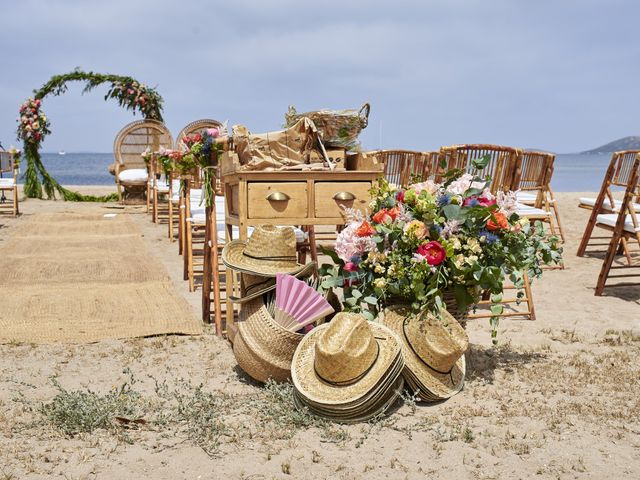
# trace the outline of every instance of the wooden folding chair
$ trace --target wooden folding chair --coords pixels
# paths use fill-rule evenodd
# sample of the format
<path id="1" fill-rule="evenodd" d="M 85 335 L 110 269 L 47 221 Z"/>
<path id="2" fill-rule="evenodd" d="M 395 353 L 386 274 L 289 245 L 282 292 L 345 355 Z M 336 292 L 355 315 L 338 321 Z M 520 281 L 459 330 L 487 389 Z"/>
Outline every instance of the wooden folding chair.
<path id="1" fill-rule="evenodd" d="M 640 150 L 629 150 L 625 151 L 614 152 L 609 165 L 605 173 L 602 185 L 597 198 L 582 197 L 579 201 L 580 208 L 591 210 L 590 218 L 585 228 L 581 242 L 577 252 L 577 256 L 581 257 L 585 255 L 587 249 L 592 238 L 593 230 L 596 225 L 598 215 L 603 214 L 614 214 L 619 212 L 623 204 L 614 198 L 614 188 L 628 188 L 631 174 L 633 173 L 633 165 Z M 636 183 L 632 197 L 632 202 L 635 209 L 640 211 L 640 184 Z M 626 242 L 622 242 L 622 247 L 629 258 L 629 253 L 627 250 Z"/>
<path id="2" fill-rule="evenodd" d="M 115 178 L 119 199 L 123 203 L 133 194 L 143 194 L 149 189 L 149 173 L 141 154 L 148 148 L 153 151 L 158 151 L 160 147 L 171 148 L 173 142 L 171 134 L 164 124 L 155 120 L 140 120 L 126 125 L 117 135 L 114 142 L 115 170 Z"/>
<path id="3" fill-rule="evenodd" d="M 637 196 L 640 176 L 640 154 L 637 154 L 632 164 L 626 165 L 624 175 L 628 181 L 618 214 L 597 214 L 594 226 L 614 232 L 613 233 L 599 276 L 595 292 L 596 297 L 602 295 L 608 278 L 621 278 L 638 277 L 640 274 L 624 274 L 609 276 L 612 269 L 640 267 L 639 263 L 634 265 L 628 247 L 628 239 L 635 239 L 640 246 L 640 210 L 634 200 Z M 613 266 L 614 259 L 620 247 L 624 247 L 624 252 L 627 259 L 628 266 Z M 609 286 L 623 286 L 636 285 L 640 284 L 624 282 Z M 594 211 L 599 205 L 595 204 Z"/>
<path id="4" fill-rule="evenodd" d="M 514 189 L 521 175 L 521 167 L 523 159 L 523 151 L 519 148 L 488 144 L 465 144 L 445 147 L 440 148 L 440 162 L 444 164 L 446 170 L 458 169 L 483 177 L 491 176 L 490 189 L 494 194 L 499 191 L 509 191 Z M 525 273 L 524 278 L 523 295 L 512 297 L 508 296 L 500 302 L 506 309 L 499 317 L 508 317 L 521 316 L 535 321 L 535 310 L 529 277 Z M 469 315 L 469 319 L 489 318 L 494 315 L 483 307 L 491 303 L 489 299 L 483 299 L 479 304 L 480 310 Z M 474 166 L 474 160 L 480 159 L 489 154 L 488 164 L 481 170 Z M 520 290 L 508 282 L 504 287 L 505 293 Z M 527 210 L 530 216 L 545 214 L 541 209 Z M 533 217 L 537 219 L 543 217 Z"/>
<path id="5" fill-rule="evenodd" d="M 550 230 L 553 235 L 558 235 L 563 244 L 565 240 L 564 233 L 557 204 L 550 184 L 554 169 L 555 154 L 545 152 L 533 151 L 524 151 L 519 178 L 516 179 L 514 186 L 517 190 L 517 198 L 518 202 L 524 205 L 541 209 L 548 213 L 548 217 L 545 218 L 549 225 Z"/>
<path id="6" fill-rule="evenodd" d="M 182 140 L 186 137 L 198 133 L 202 133 L 206 130 L 212 128 L 220 128 L 223 124 L 217 120 L 211 119 L 201 119 L 188 123 L 178 134 L 175 141 L 175 149 L 181 151 L 185 151 L 186 147 Z M 175 217 L 175 208 L 179 206 L 180 200 L 176 183 L 172 183 L 170 178 L 168 187 L 169 191 L 168 200 L 168 237 L 174 242 L 174 228 L 178 223 L 178 238 L 180 242 L 182 230 L 180 219 Z M 182 252 L 182 245 L 179 250 Z M 221 191 L 217 188 L 216 192 Z"/>
<path id="7" fill-rule="evenodd" d="M 6 211 L 10 211 L 15 218 L 19 213 L 18 187 L 17 183 L 18 169 L 11 152 L 7 151 L 0 151 L 0 210 Z M 11 191 L 11 199 L 6 199 L 6 193 Z"/>

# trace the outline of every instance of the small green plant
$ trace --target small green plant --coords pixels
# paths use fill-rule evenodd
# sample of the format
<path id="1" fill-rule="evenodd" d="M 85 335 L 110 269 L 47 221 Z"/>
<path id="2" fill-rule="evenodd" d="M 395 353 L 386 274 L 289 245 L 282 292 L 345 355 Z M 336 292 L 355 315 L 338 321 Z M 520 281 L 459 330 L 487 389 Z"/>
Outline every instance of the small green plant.
<path id="1" fill-rule="evenodd" d="M 81 433 L 91 433 L 98 429 L 108 429 L 115 428 L 116 417 L 133 418 L 139 418 L 142 414 L 144 403 L 140 394 L 132 389 L 133 378 L 131 378 L 118 387 L 113 389 L 103 396 L 90 390 L 82 391 L 70 391 L 63 388 L 54 378 L 53 383 L 59 393 L 49 402 L 41 405 L 39 411 L 49 423 L 66 435 L 71 436 Z"/>

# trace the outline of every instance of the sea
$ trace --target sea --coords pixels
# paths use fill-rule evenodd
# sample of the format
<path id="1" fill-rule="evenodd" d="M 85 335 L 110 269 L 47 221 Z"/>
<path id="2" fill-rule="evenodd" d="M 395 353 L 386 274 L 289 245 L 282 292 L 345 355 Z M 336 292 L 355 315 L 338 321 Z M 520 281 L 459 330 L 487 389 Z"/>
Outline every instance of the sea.
<path id="1" fill-rule="evenodd" d="M 41 155 L 43 163 L 51 175 L 62 185 L 114 185 L 114 178 L 108 171 L 108 166 L 115 160 L 112 153 L 69 153 L 62 155 L 55 153 L 45 153 Z M 552 180 L 552 188 L 559 192 L 594 192 L 600 189 L 602 179 L 610 159 L 610 154 L 558 154 L 556 158 L 554 173 Z"/>

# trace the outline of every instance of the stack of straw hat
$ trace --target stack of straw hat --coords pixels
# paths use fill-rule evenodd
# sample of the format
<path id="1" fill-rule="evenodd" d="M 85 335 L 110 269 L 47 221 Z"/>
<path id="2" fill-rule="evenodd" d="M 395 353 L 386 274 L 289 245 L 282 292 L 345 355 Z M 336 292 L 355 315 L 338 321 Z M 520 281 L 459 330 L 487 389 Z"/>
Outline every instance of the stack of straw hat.
<path id="1" fill-rule="evenodd" d="M 385 412 L 397 399 L 403 387 L 402 374 L 404 363 L 399 340 L 393 332 L 383 325 L 367 321 L 364 317 L 358 314 L 342 312 L 336 315 L 330 323 L 317 327 L 303 338 L 296 349 L 292 362 L 292 379 L 295 389 L 295 400 L 298 407 L 306 408 L 315 415 L 342 423 L 353 423 L 367 420 Z"/>
<path id="2" fill-rule="evenodd" d="M 254 379 L 264 383 L 269 379 L 281 382 L 290 378 L 291 363 L 296 347 L 305 335 L 289 331 L 276 322 L 268 311 L 261 298 L 257 298 L 245 303 L 240 312 L 238 324 L 238 333 L 234 339 L 233 350 L 239 366 L 250 376 Z"/>
<path id="3" fill-rule="evenodd" d="M 384 322 L 400 339 L 405 365 L 403 373 L 406 382 L 411 391 L 424 401 L 431 402 L 449 399 L 463 388 L 466 366 L 464 354 L 468 347 L 468 337 L 466 332 L 452 315 L 443 310 L 438 319 L 432 312 L 424 312 L 418 315 L 413 314 L 403 305 L 386 308 L 384 315 Z"/>
<path id="4" fill-rule="evenodd" d="M 223 263 L 228 267 L 240 272 L 242 276 L 243 292 L 242 297 L 230 297 L 232 301 L 242 304 L 237 324 L 237 332 L 233 340 L 233 351 L 239 366 L 256 381 L 265 382 L 269 379 L 284 381 L 290 378 L 291 361 L 296 347 L 304 335 L 289 331 L 276 322 L 264 304 L 263 295 L 274 290 L 276 285 L 276 275 L 281 272 L 303 278 L 310 275 L 315 269 L 315 262 L 304 265 L 298 264 L 296 260 L 296 237 L 292 227 L 278 227 L 271 225 L 262 225 L 256 227 L 247 241 L 235 240 L 225 245 L 222 252 Z"/>

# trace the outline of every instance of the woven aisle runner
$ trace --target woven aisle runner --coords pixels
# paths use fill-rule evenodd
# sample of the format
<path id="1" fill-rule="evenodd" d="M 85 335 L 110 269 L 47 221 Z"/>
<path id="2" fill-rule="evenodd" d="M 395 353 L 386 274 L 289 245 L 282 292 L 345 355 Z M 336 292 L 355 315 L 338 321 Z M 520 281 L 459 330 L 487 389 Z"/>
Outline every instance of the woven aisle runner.
<path id="1" fill-rule="evenodd" d="M 56 342 L 75 343 L 91 342 L 107 339 L 137 337 L 169 333 L 202 334 L 202 324 L 194 315 L 187 302 L 172 287 L 166 270 L 153 259 L 146 246 L 136 225 L 125 214 L 109 218 L 100 214 L 47 213 L 35 215 L 22 221 L 11 232 L 10 238 L 0 245 L 0 342 L 52 343 Z"/>

